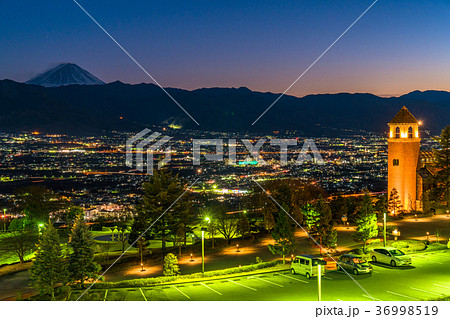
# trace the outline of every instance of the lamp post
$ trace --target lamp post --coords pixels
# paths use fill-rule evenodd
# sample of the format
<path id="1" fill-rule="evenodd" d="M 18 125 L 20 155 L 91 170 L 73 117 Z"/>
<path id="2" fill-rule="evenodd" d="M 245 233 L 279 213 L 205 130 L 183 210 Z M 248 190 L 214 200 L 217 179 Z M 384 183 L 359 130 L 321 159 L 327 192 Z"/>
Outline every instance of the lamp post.
<path id="1" fill-rule="evenodd" d="M 393 229 L 392 235 L 394 236 L 394 240 L 396 241 L 400 235 L 401 234 L 400 231 L 399 232 L 396 228 L 394 231 Z"/>
<path id="2" fill-rule="evenodd" d="M 236 252 L 240 252 L 239 249 L 239 244 L 236 244 Z"/>
<path id="3" fill-rule="evenodd" d="M 327 263 L 326 261 L 322 260 L 318 260 L 318 301 L 321 301 L 321 284 L 322 270 L 322 266 L 324 267 Z"/>
<path id="4" fill-rule="evenodd" d="M 383 240 L 384 246 L 385 248 L 386 246 L 386 225 L 387 213 L 385 210 L 383 218 L 383 236 L 384 242 Z"/>
<path id="5" fill-rule="evenodd" d="M 418 219 L 417 218 L 417 214 L 415 214 L 415 218 L 416 222 Z"/>
<path id="6" fill-rule="evenodd" d="M 202 275 L 204 272 L 204 236 L 206 229 L 207 228 L 203 227 L 201 228 L 202 234 Z"/>
<path id="7" fill-rule="evenodd" d="M 427 239 L 427 245 L 429 241 L 429 232 L 426 233 Z"/>

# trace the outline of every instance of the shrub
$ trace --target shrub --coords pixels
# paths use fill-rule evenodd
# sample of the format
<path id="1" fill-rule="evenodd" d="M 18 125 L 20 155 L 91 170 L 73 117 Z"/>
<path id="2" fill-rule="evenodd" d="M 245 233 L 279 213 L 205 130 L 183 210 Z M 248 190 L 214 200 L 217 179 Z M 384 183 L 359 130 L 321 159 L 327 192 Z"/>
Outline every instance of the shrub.
<path id="1" fill-rule="evenodd" d="M 178 276 L 167 276 L 155 277 L 139 279 L 129 280 L 117 282 L 98 282 L 94 284 L 94 288 L 110 289 L 113 288 L 138 287 L 151 286 L 151 285 L 162 284 L 175 281 L 193 280 L 197 279 L 214 277 L 218 276 L 229 275 L 253 271 L 257 270 L 276 266 L 280 262 L 276 261 L 269 262 L 265 262 L 257 264 L 231 268 L 213 271 L 209 271 L 204 273 L 197 273 Z"/>
<path id="2" fill-rule="evenodd" d="M 263 262 L 263 261 L 260 257 L 256 257 L 256 263 L 259 264 Z"/>
<path id="3" fill-rule="evenodd" d="M 170 276 L 179 275 L 180 273 L 180 269 L 179 269 L 177 257 L 172 253 L 170 253 L 165 256 L 164 261 L 163 272 L 164 276 Z"/>

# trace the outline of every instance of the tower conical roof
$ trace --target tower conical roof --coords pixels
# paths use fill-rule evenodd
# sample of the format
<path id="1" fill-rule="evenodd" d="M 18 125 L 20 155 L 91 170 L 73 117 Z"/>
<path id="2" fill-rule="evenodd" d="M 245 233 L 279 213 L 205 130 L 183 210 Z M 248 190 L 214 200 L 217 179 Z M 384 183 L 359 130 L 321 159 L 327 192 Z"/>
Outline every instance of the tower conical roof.
<path id="1" fill-rule="evenodd" d="M 418 122 L 417 120 L 405 106 L 402 107 L 402 108 L 395 116 L 390 122 L 389 124 L 396 124 L 405 123 L 418 124 Z"/>

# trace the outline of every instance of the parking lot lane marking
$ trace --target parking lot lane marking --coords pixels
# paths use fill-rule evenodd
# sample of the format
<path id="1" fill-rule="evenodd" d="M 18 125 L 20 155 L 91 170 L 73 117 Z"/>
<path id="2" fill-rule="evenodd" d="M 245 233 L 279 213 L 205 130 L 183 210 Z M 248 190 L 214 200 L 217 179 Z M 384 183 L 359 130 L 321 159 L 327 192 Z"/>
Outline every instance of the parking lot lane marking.
<path id="1" fill-rule="evenodd" d="M 443 288 L 450 289 L 450 287 L 448 286 L 446 286 L 438 284 L 433 284 L 433 285 Z"/>
<path id="2" fill-rule="evenodd" d="M 325 276 L 323 276 L 324 279 L 333 280 L 335 280 L 333 278 Z"/>
<path id="3" fill-rule="evenodd" d="M 392 294 L 406 298 L 413 300 L 419 301 L 419 299 L 415 298 L 405 295 L 397 293 L 390 291 L 385 291 L 388 293 Z"/>
<path id="4" fill-rule="evenodd" d="M 431 292 L 424 290 L 412 287 L 409 288 L 411 289 L 422 292 L 435 295 L 440 296 L 444 295 L 443 294 L 435 293 L 436 292 Z"/>
<path id="5" fill-rule="evenodd" d="M 103 301 L 106 301 L 108 290 L 109 289 L 106 289 L 104 299 Z"/>
<path id="6" fill-rule="evenodd" d="M 363 296 L 369 299 L 377 301 L 382 301 L 382 300 L 372 297 L 370 297 L 367 295 L 363 294 Z"/>
<path id="7" fill-rule="evenodd" d="M 139 288 L 140 291 L 145 301 L 148 301 L 141 288 Z"/>
<path id="8" fill-rule="evenodd" d="M 173 288 L 175 289 L 187 298 L 190 299 L 190 297 L 186 294 L 176 287 L 172 285 Z"/>
<path id="9" fill-rule="evenodd" d="M 373 270 L 374 273 L 379 273 L 381 272 L 377 271 Z"/>
<path id="10" fill-rule="evenodd" d="M 293 276 L 283 275 L 285 274 L 280 274 L 281 276 L 291 279 L 304 283 L 309 284 L 309 282 L 307 281 L 292 277 Z"/>
<path id="11" fill-rule="evenodd" d="M 283 287 L 285 286 L 275 283 L 274 283 L 268 280 L 262 278 L 256 277 L 254 277 L 254 278 L 268 283 L 279 287 Z"/>
<path id="12" fill-rule="evenodd" d="M 234 281 L 229 279 L 227 279 L 228 281 L 240 286 L 241 286 L 254 291 L 257 291 L 257 289 L 250 287 L 240 283 Z"/>
<path id="13" fill-rule="evenodd" d="M 200 283 L 200 284 L 216 293 L 220 295 L 221 295 L 223 294 L 219 292 L 203 283 Z"/>

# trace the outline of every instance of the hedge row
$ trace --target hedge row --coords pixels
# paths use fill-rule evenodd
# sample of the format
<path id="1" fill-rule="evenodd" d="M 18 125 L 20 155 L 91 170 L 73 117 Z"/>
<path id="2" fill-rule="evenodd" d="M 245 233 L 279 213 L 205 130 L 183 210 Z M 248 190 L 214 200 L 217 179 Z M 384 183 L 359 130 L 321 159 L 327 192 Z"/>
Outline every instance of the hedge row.
<path id="1" fill-rule="evenodd" d="M 137 287 L 152 286 L 150 285 L 169 283 L 167 282 L 183 281 L 195 279 L 207 278 L 219 276 L 229 275 L 253 271 L 276 266 L 280 261 L 273 261 L 271 262 L 266 262 L 250 265 L 239 267 L 229 268 L 221 270 L 213 271 L 208 271 L 203 274 L 202 273 L 198 273 L 176 276 L 166 276 L 146 278 L 138 279 L 128 280 L 117 282 L 96 282 L 93 288 L 106 289 L 114 288 Z"/>

